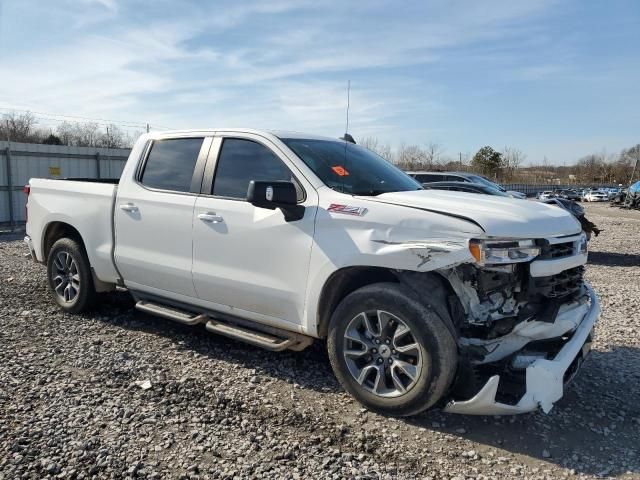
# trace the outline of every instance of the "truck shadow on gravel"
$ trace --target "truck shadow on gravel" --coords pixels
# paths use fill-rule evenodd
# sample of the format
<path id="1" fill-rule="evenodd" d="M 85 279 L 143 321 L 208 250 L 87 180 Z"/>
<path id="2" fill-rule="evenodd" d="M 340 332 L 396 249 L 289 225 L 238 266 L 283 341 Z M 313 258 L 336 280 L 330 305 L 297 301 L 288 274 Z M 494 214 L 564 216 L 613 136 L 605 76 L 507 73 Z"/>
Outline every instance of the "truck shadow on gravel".
<path id="1" fill-rule="evenodd" d="M 635 267 L 640 266 L 640 255 L 636 254 L 590 251 L 588 257 L 588 264 L 606 266 Z"/>
<path id="2" fill-rule="evenodd" d="M 640 407 L 636 401 L 640 394 L 640 348 L 614 347 L 608 351 L 593 351 L 578 377 L 568 388 L 565 396 L 548 415 L 537 413 L 517 416 L 481 417 L 446 414 L 438 410 L 399 420 L 406 426 L 408 442 L 415 435 L 427 435 L 431 432 L 445 433 L 476 443 L 472 448 L 482 455 L 491 448 L 496 448 L 591 475 L 614 476 L 627 472 L 640 473 L 640 456 L 636 452 L 640 439 Z M 341 394 L 342 390 L 333 374 L 322 341 L 301 352 L 270 352 L 206 332 L 203 328 L 185 326 L 135 311 L 129 295 L 117 293 L 108 296 L 104 305 L 95 315 L 98 320 L 118 327 L 158 335 L 172 342 L 178 350 L 232 363 L 251 370 L 264 380 L 273 379 L 298 385 L 310 395 L 323 394 Z M 361 406 L 354 401 L 345 412 L 344 398 L 336 402 L 334 415 L 342 418 L 356 416 Z M 368 414 L 376 425 L 389 426 L 393 420 L 378 415 Z M 534 461 L 536 467 L 544 469 L 544 465 Z M 519 463 L 527 463 L 528 459 L 520 458 Z"/>
<path id="3" fill-rule="evenodd" d="M 430 412 L 404 420 L 410 425 L 446 433 L 490 447 L 500 448 L 519 455 L 524 455 L 540 461 L 553 463 L 580 473 L 599 476 L 616 476 L 630 472 L 635 475 L 640 474 L 640 454 L 637 449 L 640 442 L 640 406 L 636 400 L 640 395 L 640 348 L 615 346 L 609 351 L 592 351 L 578 376 L 565 392 L 565 396 L 557 403 L 549 414 L 535 413 L 516 416 L 501 416 L 480 417 L 445 414 L 439 411 Z"/>
<path id="4" fill-rule="evenodd" d="M 203 325 L 188 326 L 140 312 L 134 309 L 135 303 L 127 293 L 113 293 L 106 296 L 101 307 L 95 314 L 98 320 L 122 328 L 149 333 L 163 337 L 176 345 L 177 350 L 191 352 L 206 356 L 216 360 L 224 360 L 255 371 L 255 375 L 275 378 L 298 384 L 301 388 L 325 392 L 340 393 L 342 390 L 333 374 L 323 342 L 316 342 L 302 352 L 285 351 L 281 352 L 272 352 L 218 335 L 207 332 Z"/>

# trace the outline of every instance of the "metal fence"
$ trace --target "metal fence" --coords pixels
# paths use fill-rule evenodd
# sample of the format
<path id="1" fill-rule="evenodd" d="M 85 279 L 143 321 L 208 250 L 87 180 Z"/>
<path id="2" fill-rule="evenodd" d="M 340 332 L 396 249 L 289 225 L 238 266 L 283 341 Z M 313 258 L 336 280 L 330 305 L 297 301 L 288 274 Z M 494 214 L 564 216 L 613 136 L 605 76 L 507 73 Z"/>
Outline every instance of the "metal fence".
<path id="1" fill-rule="evenodd" d="M 501 184 L 507 190 L 511 190 L 524 193 L 529 197 L 537 196 L 537 194 L 543 191 L 548 191 L 570 189 L 577 190 L 598 187 L 609 188 L 618 187 L 618 184 L 600 184 L 596 185 L 592 184 L 519 184 Z"/>
<path id="2" fill-rule="evenodd" d="M 25 196 L 22 192 L 24 185 L 28 183 L 29 179 L 34 177 L 45 178 L 81 177 L 88 178 L 119 178 L 130 151 L 129 149 L 116 149 L 89 147 L 76 147 L 8 142 L 0 142 L 0 224 L 13 226 L 25 220 Z"/>

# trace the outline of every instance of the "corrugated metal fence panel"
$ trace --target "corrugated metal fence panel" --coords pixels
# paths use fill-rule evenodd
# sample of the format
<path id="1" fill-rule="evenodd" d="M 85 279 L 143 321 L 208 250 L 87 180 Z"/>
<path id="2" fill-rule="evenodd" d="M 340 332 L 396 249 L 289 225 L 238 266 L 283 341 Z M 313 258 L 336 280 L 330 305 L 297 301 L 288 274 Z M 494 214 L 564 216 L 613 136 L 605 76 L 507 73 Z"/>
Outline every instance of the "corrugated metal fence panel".
<path id="1" fill-rule="evenodd" d="M 129 149 L 117 149 L 86 147 L 76 147 L 49 145 L 0 142 L 0 222 L 9 222 L 11 218 L 9 207 L 9 201 L 6 154 L 6 149 L 10 146 L 11 156 L 11 176 L 14 222 L 24 221 L 25 198 L 22 192 L 22 187 L 32 178 L 60 178 L 75 177 L 98 178 L 98 161 L 100 165 L 99 170 L 101 178 L 119 178 L 130 151 Z"/>
<path id="2" fill-rule="evenodd" d="M 9 221 L 10 216 L 9 207 L 9 195 L 7 191 L 0 191 L 0 222 Z"/>
<path id="3" fill-rule="evenodd" d="M 101 157 L 100 160 L 100 166 L 101 178 L 119 178 L 126 163 L 126 159 L 122 160 L 109 159 L 105 159 Z"/>
<path id="4" fill-rule="evenodd" d="M 528 195 L 529 196 L 536 196 L 539 192 L 551 190 L 551 191 L 555 190 L 570 189 L 577 190 L 587 188 L 591 188 L 595 186 L 609 188 L 618 186 L 615 184 L 600 184 L 596 185 L 590 184 L 561 184 L 563 185 L 555 184 L 501 184 L 507 190 L 519 191 Z"/>

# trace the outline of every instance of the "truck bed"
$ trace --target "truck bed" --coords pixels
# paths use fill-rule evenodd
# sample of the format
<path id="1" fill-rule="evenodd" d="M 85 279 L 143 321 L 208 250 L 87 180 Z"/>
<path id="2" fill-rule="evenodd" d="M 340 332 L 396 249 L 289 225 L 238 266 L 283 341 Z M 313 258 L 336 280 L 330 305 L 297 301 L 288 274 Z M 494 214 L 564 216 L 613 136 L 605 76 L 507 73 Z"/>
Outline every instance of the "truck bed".
<path id="1" fill-rule="evenodd" d="M 46 179 L 34 178 L 29 181 L 30 189 L 28 209 L 27 235 L 31 236 L 37 259 L 42 262 L 46 261 L 46 236 L 49 229 L 55 227 L 56 222 L 62 222 L 72 226 L 79 233 L 85 244 L 85 248 L 97 279 L 110 283 L 116 283 L 118 276 L 113 260 L 113 211 L 118 180 L 114 179 Z"/>

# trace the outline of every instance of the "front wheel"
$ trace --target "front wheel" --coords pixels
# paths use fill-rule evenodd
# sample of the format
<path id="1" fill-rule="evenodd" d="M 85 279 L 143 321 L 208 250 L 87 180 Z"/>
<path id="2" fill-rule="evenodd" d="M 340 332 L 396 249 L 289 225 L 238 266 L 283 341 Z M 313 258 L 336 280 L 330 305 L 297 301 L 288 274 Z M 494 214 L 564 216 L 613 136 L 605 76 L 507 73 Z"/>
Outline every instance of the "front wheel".
<path id="1" fill-rule="evenodd" d="M 83 247 L 75 239 L 63 238 L 54 243 L 49 253 L 47 261 L 47 273 L 49 290 L 57 304 L 65 311 L 69 313 L 79 313 L 89 310 L 95 303 L 96 294 L 89 262 Z"/>
<path id="2" fill-rule="evenodd" d="M 332 315 L 327 343 L 329 357 L 334 371 L 342 387 L 370 410 L 389 415 L 404 416 L 416 414 L 435 405 L 445 395 L 453 380 L 457 366 L 457 354 L 456 341 L 446 323 L 451 319 L 439 317 L 429 300 L 418 299 L 412 291 L 402 285 L 393 283 L 381 283 L 363 287 L 348 295 L 340 304 Z"/>

